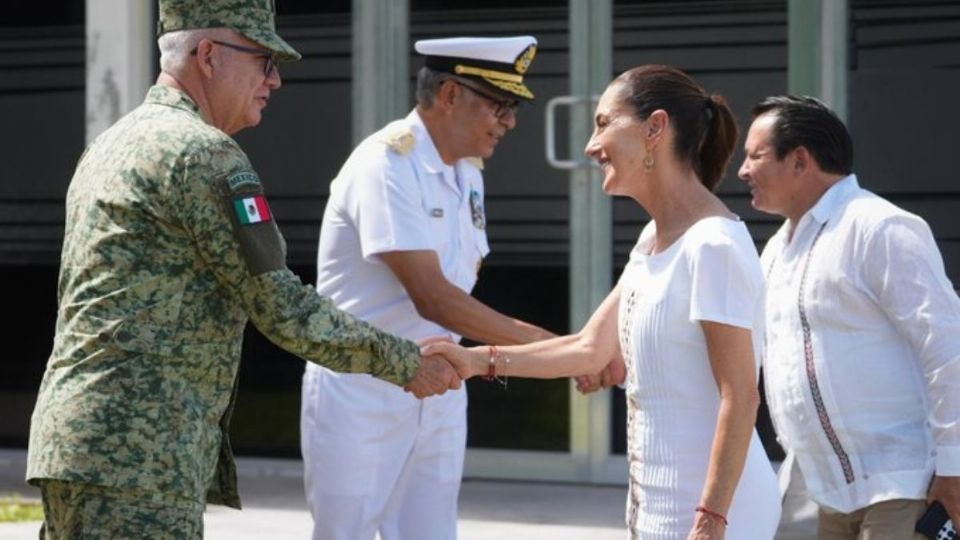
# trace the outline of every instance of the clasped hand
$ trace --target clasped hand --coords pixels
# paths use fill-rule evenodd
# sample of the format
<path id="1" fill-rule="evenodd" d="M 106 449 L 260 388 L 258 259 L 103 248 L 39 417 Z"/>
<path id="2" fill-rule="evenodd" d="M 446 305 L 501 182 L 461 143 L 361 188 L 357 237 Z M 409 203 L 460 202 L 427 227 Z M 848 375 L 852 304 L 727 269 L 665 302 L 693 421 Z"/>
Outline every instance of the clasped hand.
<path id="1" fill-rule="evenodd" d="M 430 356 L 421 356 L 420 367 L 411 381 L 404 387 L 405 391 L 410 392 L 419 399 L 444 393 L 448 390 L 460 389 L 461 383 L 461 378 L 450 364 L 442 356 L 432 355 Z"/>
<path id="2" fill-rule="evenodd" d="M 626 376 L 626 371 L 623 358 L 618 354 L 615 358 L 608 363 L 601 372 L 593 375 L 585 375 L 574 377 L 577 389 L 581 394 L 585 395 L 615 386 L 623 383 Z"/>
<path id="3" fill-rule="evenodd" d="M 420 342 L 421 348 L 421 360 L 420 367 L 412 380 L 403 388 L 419 399 L 435 395 L 440 395 L 449 390 L 460 389 L 461 381 L 476 374 L 470 367 L 469 351 L 443 338 L 431 338 Z"/>

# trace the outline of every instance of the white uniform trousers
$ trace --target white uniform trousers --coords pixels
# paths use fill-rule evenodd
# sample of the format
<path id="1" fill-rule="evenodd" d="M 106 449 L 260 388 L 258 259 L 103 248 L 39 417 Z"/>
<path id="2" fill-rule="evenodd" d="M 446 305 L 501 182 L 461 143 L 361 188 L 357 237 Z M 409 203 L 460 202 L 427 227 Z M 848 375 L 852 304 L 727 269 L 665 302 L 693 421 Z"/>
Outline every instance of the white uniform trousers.
<path id="1" fill-rule="evenodd" d="M 301 446 L 305 469 L 305 493 L 314 521 L 313 540 L 372 540 L 379 530 L 381 540 L 450 540 L 456 538 L 457 502 L 463 467 L 466 439 L 466 388 L 420 401 L 396 386 L 366 375 L 337 373 L 324 369 L 308 369 L 304 376 L 301 417 Z"/>

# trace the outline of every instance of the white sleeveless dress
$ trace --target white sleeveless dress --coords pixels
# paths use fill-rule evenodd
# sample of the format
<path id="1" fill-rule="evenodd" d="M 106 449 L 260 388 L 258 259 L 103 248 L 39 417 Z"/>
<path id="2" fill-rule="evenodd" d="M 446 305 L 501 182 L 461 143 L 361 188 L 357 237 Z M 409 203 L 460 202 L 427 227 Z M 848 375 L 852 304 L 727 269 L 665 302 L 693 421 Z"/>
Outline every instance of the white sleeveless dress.
<path id="1" fill-rule="evenodd" d="M 712 373 L 700 321 L 712 321 L 752 329 L 758 372 L 762 327 L 762 297 L 763 278 L 755 246 L 743 222 L 712 216 L 696 223 L 668 249 L 650 256 L 656 224 L 646 226 L 620 279 L 619 336 L 627 367 L 629 493 L 627 503 L 627 524 L 631 540 L 685 540 L 691 528 L 705 479 L 719 408 L 719 393 Z M 754 430 L 745 466 L 728 515 L 727 540 L 770 540 L 774 536 L 780 516 L 780 496 L 776 478 L 757 435 Z"/>

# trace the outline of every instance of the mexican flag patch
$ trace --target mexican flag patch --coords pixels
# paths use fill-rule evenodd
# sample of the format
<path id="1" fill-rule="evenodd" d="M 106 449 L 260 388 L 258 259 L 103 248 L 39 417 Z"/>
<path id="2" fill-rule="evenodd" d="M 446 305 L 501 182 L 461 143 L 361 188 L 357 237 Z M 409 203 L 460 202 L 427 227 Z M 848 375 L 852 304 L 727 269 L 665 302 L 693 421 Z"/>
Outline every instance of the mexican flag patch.
<path id="1" fill-rule="evenodd" d="M 249 197 L 233 199 L 233 205 L 239 222 L 244 225 L 254 224 L 263 222 L 267 222 L 271 220 L 271 214 L 264 195 L 255 195 Z"/>

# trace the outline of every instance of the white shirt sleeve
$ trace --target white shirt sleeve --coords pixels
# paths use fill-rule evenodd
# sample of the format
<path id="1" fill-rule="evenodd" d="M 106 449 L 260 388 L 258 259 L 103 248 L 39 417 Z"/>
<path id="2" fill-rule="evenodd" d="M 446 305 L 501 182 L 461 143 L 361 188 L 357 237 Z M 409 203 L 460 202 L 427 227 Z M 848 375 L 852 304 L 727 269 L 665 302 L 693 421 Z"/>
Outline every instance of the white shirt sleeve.
<path id="1" fill-rule="evenodd" d="M 755 249 L 751 246 L 748 252 L 742 244 L 727 234 L 711 234 L 704 241 L 696 246 L 690 253 L 691 276 L 690 321 L 712 321 L 749 329 L 753 328 L 762 285 L 762 277 Z"/>
<path id="2" fill-rule="evenodd" d="M 960 300 L 945 273 L 943 261 L 930 229 L 923 220 L 914 216 L 899 216 L 885 220 L 867 234 L 864 243 L 863 272 L 865 283 L 876 296 L 876 301 L 898 331 L 911 345 L 921 364 L 921 370 L 926 381 L 931 411 L 930 421 L 937 449 L 937 474 L 945 476 L 960 476 L 960 357 Z"/>
<path id="3" fill-rule="evenodd" d="M 430 222 L 422 201 L 422 194 L 414 166 L 409 156 L 402 156 L 387 152 L 361 165 L 355 173 L 354 197 L 349 209 L 351 221 L 356 226 L 363 258 L 371 262 L 378 260 L 374 257 L 383 252 L 435 249 L 430 231 Z"/>

